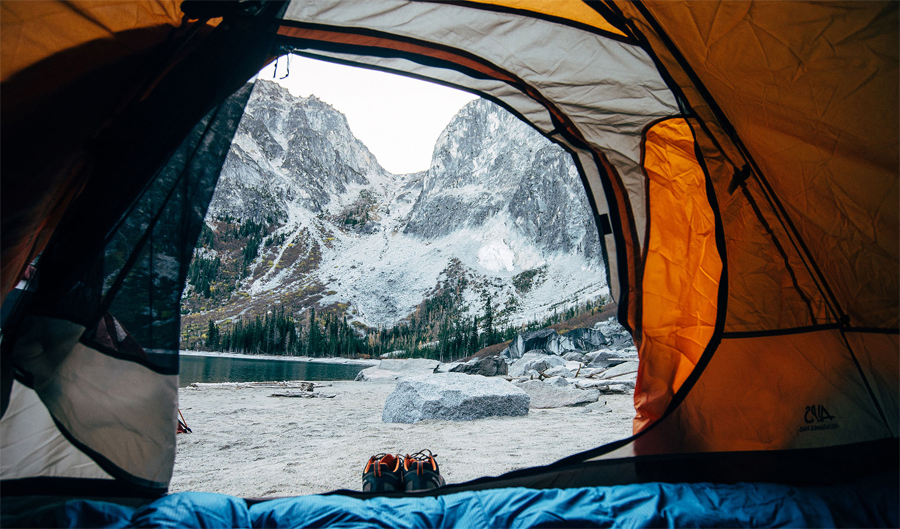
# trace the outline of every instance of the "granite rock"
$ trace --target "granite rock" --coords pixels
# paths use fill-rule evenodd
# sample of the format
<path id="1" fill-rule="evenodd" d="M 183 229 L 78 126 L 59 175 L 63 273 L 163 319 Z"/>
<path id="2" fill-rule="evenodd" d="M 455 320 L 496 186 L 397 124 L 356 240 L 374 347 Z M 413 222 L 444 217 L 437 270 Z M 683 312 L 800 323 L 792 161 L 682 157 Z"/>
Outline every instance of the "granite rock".
<path id="1" fill-rule="evenodd" d="M 574 373 L 564 366 L 560 364 L 559 366 L 555 366 L 545 370 L 542 374 L 546 377 L 555 377 L 572 378 L 574 377 Z"/>
<path id="2" fill-rule="evenodd" d="M 500 356 L 491 356 L 487 357 L 474 359 L 468 362 L 458 364 L 448 370 L 451 372 L 459 372 L 469 374 L 487 376 L 500 376 L 508 374 L 508 365 Z"/>
<path id="3" fill-rule="evenodd" d="M 392 423 L 412 423 L 430 419 L 460 421 L 473 420 L 496 416 L 519 416 L 526 415 L 529 409 L 530 397 L 528 393 L 503 379 L 458 373 L 441 373 L 402 380 L 387 398 L 383 410 L 382 421 Z"/>
<path id="4" fill-rule="evenodd" d="M 432 373 L 438 368 L 439 364 L 438 360 L 420 359 L 384 359 L 380 361 L 379 365 L 364 369 L 359 373 L 355 379 L 357 381 L 370 382 L 393 382 L 405 377 L 422 375 Z"/>

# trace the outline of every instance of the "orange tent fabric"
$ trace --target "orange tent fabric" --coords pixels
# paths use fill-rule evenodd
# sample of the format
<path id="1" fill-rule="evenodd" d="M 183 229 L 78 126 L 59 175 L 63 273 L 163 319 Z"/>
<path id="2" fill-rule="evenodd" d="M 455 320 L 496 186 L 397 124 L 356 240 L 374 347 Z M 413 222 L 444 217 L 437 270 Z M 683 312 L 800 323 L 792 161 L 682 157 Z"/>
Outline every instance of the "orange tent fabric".
<path id="1" fill-rule="evenodd" d="M 851 326 L 898 328 L 900 283 L 898 219 L 898 159 L 900 96 L 898 89 L 898 6 L 894 3 L 858 2 L 813 4 L 793 2 L 648 2 L 637 4 L 615 3 L 641 30 L 737 170 L 745 164 L 738 152 L 751 159 L 752 177 L 746 182 L 761 208 L 771 209 L 765 197 L 774 196 L 774 209 L 790 220 L 785 234 L 778 234 L 798 277 L 798 284 L 813 306 L 817 321 L 835 321 L 846 314 Z M 730 315 L 727 329 L 733 331 L 796 326 L 801 323 L 790 316 L 804 311 L 791 309 L 772 319 L 768 306 L 782 291 L 780 281 L 765 296 L 754 284 L 737 294 L 746 306 Z M 829 311 L 823 314 L 816 297 L 823 297 Z M 676 51 L 665 46 L 666 39 L 677 39 Z M 753 314 L 751 319 L 742 318 L 741 312 Z M 772 254 L 768 261 L 784 260 Z"/>
<path id="2" fill-rule="evenodd" d="M 711 340 L 716 325 L 719 287 L 723 266 L 716 243 L 716 223 L 714 211 L 709 201 L 706 176 L 696 157 L 692 131 L 687 121 L 682 118 L 674 118 L 657 123 L 645 133 L 643 164 L 649 181 L 648 206 L 650 217 L 642 289 L 642 314 L 643 334 L 640 349 L 639 383 L 635 393 L 635 432 L 640 430 L 661 417 L 672 398 L 696 366 Z"/>

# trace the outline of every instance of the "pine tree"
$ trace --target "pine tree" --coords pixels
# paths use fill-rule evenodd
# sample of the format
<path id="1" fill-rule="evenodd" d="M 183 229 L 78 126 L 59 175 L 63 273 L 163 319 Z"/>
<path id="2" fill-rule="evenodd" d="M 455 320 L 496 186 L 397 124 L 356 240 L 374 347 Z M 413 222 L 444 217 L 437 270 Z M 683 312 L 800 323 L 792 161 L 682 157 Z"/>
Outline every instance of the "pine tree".
<path id="1" fill-rule="evenodd" d="M 478 329 L 478 318 L 474 317 L 471 329 L 471 333 L 469 337 L 468 356 L 472 355 L 478 351 L 478 340 L 479 336 Z"/>
<path id="2" fill-rule="evenodd" d="M 439 333 L 438 346 L 439 358 L 441 362 L 444 362 L 444 356 L 450 357 L 450 323 L 442 318 L 441 323 L 439 323 L 440 328 Z"/>
<path id="3" fill-rule="evenodd" d="M 317 321 L 316 319 L 315 310 L 312 306 L 310 309 L 309 328 L 308 341 L 307 339 L 308 349 L 308 355 L 312 357 L 320 355 L 320 343 L 321 339 Z"/>
<path id="4" fill-rule="evenodd" d="M 493 327 L 493 316 L 492 298 L 488 295 L 485 301 L 483 321 L 483 328 L 484 332 L 483 341 L 483 346 L 488 346 L 494 344 L 495 335 L 495 331 Z"/>
<path id="5" fill-rule="evenodd" d="M 208 323 L 208 327 L 206 343 L 207 348 L 214 350 L 218 349 L 220 337 L 219 334 L 219 330 L 214 321 L 210 319 Z"/>

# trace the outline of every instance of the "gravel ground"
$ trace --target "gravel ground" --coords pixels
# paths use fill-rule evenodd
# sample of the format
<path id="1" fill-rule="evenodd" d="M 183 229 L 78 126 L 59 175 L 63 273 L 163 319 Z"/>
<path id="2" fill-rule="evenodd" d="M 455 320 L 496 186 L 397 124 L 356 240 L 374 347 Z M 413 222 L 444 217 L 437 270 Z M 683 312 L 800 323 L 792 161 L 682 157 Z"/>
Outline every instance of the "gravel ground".
<path id="1" fill-rule="evenodd" d="M 395 386 L 391 383 L 341 381 L 323 383 L 314 392 L 335 395 L 331 398 L 270 398 L 271 394 L 295 391 L 267 387 L 227 384 L 180 388 L 180 406 L 192 434 L 178 435 L 178 451 L 170 491 L 208 491 L 246 497 L 271 497 L 322 493 L 338 489 L 360 489 L 363 466 L 371 455 L 382 452 L 406 454 L 427 448 L 436 454 L 440 470 L 448 483 L 456 483 L 526 467 L 547 464 L 564 457 L 630 436 L 634 412 L 632 395 L 601 395 L 612 412 L 588 411 L 580 407 L 531 410 L 527 416 L 461 422 L 430 420 L 412 424 L 388 424 L 380 420 L 385 399 Z"/>

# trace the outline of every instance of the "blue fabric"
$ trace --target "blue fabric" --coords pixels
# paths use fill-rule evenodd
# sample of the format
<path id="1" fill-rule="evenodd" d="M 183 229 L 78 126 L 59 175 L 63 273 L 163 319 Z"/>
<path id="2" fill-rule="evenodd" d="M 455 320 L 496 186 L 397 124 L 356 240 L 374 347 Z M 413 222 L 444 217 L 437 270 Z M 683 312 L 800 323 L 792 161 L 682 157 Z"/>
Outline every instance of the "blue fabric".
<path id="1" fill-rule="evenodd" d="M 170 494 L 138 509 L 107 502 L 74 500 L 47 505 L 19 516 L 2 516 L 3 527 L 181 527 L 188 528 L 363 527 L 384 528 L 423 527 L 498 527 L 521 528 L 582 527 L 899 527 L 900 519 L 900 486 L 896 472 L 845 485 L 800 488 L 773 484 L 747 483 L 731 485 L 713 484 L 672 484 L 660 483 L 574 489 L 539 490 L 516 488 L 464 492 L 431 498 L 376 498 L 361 500 L 338 495 L 285 498 L 258 503 L 248 509 L 243 499 L 219 494 L 190 492 Z"/>
<path id="2" fill-rule="evenodd" d="M 121 528 L 130 526 L 134 508 L 107 502 L 87 500 L 70 500 L 61 502 L 49 504 L 16 516 L 8 516 L 4 513 L 0 527 L 37 527 L 46 528 L 50 527 L 71 528 Z"/>
<path id="3" fill-rule="evenodd" d="M 251 524 L 247 504 L 243 499 L 221 494 L 194 492 L 183 492 L 165 496 L 137 510 L 131 520 L 133 527 L 209 528 L 250 528 Z"/>
<path id="4" fill-rule="evenodd" d="M 660 483 L 575 489 L 537 490 L 518 488 L 466 492 L 434 498 L 377 498 L 362 500 L 339 496 L 307 496 L 269 501 L 251 506 L 250 515 L 255 528 L 298 527 L 379 527 L 388 528 L 417 527 L 505 527 L 514 528 L 551 527 L 888 527 L 898 527 L 898 487 L 896 473 L 856 484 L 828 487 L 802 488 L 771 484 L 670 484 Z"/>
<path id="5" fill-rule="evenodd" d="M 900 527 L 900 473 L 891 472 L 861 480 L 852 486 L 835 487 L 831 486 L 811 488 L 807 490 L 821 499 L 829 508 L 836 527 Z"/>

